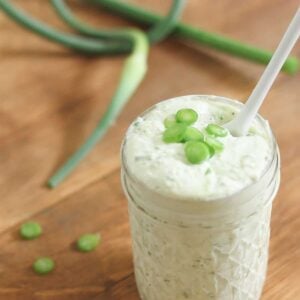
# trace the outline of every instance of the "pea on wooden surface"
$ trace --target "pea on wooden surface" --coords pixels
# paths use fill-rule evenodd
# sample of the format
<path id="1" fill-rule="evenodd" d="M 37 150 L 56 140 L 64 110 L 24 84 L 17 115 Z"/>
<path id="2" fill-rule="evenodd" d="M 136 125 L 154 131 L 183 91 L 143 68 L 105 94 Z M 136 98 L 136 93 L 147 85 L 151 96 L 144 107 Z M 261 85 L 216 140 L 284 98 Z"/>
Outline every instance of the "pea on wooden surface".
<path id="1" fill-rule="evenodd" d="M 53 260 L 49 257 L 40 257 L 34 262 L 33 266 L 33 270 L 39 275 L 45 275 L 51 272 L 55 268 L 55 264 Z"/>
<path id="2" fill-rule="evenodd" d="M 31 221 L 22 224 L 19 231 L 20 235 L 23 239 L 30 240 L 38 238 L 42 233 L 42 228 L 39 223 Z"/>
<path id="3" fill-rule="evenodd" d="M 81 252 L 89 252 L 95 250 L 97 247 L 101 242 L 101 235 L 99 234 L 84 234 L 78 239 L 76 245 L 77 245 L 77 249 Z"/>

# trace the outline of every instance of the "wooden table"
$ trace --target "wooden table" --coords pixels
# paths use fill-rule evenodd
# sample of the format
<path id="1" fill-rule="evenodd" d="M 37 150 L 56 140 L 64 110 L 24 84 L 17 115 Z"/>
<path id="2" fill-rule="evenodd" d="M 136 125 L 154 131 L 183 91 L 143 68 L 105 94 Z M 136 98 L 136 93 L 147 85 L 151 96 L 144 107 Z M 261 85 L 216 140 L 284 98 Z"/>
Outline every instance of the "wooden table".
<path id="1" fill-rule="evenodd" d="M 120 186 L 119 171 L 120 167 L 119 148 L 125 130 L 135 116 L 157 101 L 175 96 L 189 94 L 216 94 L 239 99 L 246 99 L 264 67 L 203 48 L 192 48 L 172 39 L 153 47 L 149 60 L 149 72 L 146 79 L 113 128 L 67 181 L 54 191 L 45 188 L 45 181 L 88 135 L 105 109 L 117 83 L 123 57 L 84 57 L 52 44 L 22 29 L 1 13 L 0 18 L 0 235 L 0 300 L 62 299 L 134 300 L 138 299 L 133 275 L 131 247 L 126 202 Z M 273 210 L 270 264 L 263 300 L 300 300 L 300 231 L 299 176 L 300 160 L 299 117 L 300 113 L 299 96 L 300 89 L 299 74 L 291 77 L 281 73 L 262 109 L 262 114 L 269 119 L 277 136 L 282 156 L 282 185 Z M 273 50 L 299 4 L 297 0 L 222 1 L 190 0 L 183 18 L 186 22 Z M 22 6 L 45 21 L 65 30 L 69 30 L 56 16 L 47 1 L 25 0 L 15 0 Z M 96 25 L 114 26 L 131 24 L 119 18 L 93 8 L 85 8 L 75 5 L 74 9 L 85 19 Z M 74 250 L 74 242 L 83 232 L 102 232 L 103 244 L 94 253 L 82 254 Z M 17 234 L 21 223 L 30 219 L 38 221 L 44 227 L 44 234 L 40 239 L 32 241 L 22 241 Z M 45 277 L 39 277 L 32 272 L 31 265 L 35 258 L 44 255 L 53 256 L 57 265 L 56 271 Z M 170 1 L 144 0 L 134 2 L 162 13 L 166 11 Z M 293 54 L 300 56 L 299 44 Z"/>

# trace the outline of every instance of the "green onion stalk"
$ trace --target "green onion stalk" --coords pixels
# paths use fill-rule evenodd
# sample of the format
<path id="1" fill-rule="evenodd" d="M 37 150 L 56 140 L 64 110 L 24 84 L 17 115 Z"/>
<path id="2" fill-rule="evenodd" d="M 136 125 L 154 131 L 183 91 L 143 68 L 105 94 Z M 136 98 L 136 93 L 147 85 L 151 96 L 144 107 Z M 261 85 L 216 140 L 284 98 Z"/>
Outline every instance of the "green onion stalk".
<path id="1" fill-rule="evenodd" d="M 105 39 L 114 39 L 122 41 L 128 41 L 129 36 L 128 35 L 128 30 L 124 29 L 113 30 L 107 29 L 101 29 L 95 28 L 78 19 L 72 12 L 65 3 L 64 0 L 51 0 L 52 5 L 58 14 L 68 25 L 82 34 L 93 37 Z M 158 43 L 170 34 L 173 30 L 183 10 L 186 0 L 174 0 L 173 5 L 172 5 L 168 14 L 166 17 L 161 17 L 159 22 L 156 22 L 155 26 L 148 31 L 147 35 L 150 44 Z"/>
<path id="2" fill-rule="evenodd" d="M 11 4 L 9 0 L 0 0 L 0 7 L 5 13 L 22 26 L 47 39 L 67 47 L 67 48 L 88 54 L 111 54 L 124 53 L 129 52 L 131 48 L 130 44 L 118 41 L 103 41 L 94 39 L 86 38 L 62 32 L 35 19 L 31 16 L 24 12 L 20 9 Z"/>
<path id="3" fill-rule="evenodd" d="M 173 32 L 175 36 L 195 42 L 224 52 L 229 54 L 263 64 L 268 64 L 273 54 L 272 52 L 252 46 L 248 44 L 237 41 L 215 33 L 205 31 L 190 25 L 185 24 L 179 21 L 175 26 L 175 28 Z M 161 21 L 162 17 L 152 12 L 150 12 L 139 7 L 128 3 L 124 1 L 112 0 L 84 0 L 83 2 L 98 4 L 107 10 L 143 25 L 153 25 Z M 294 57 L 289 57 L 283 66 L 282 70 L 289 74 L 294 74 L 298 71 L 300 64 L 298 59 Z"/>
<path id="4" fill-rule="evenodd" d="M 133 95 L 146 73 L 147 69 L 148 43 L 147 37 L 142 32 L 133 30 L 126 32 L 131 35 L 134 41 L 133 49 L 131 55 L 126 60 L 124 64 L 121 76 L 119 80 L 119 84 L 113 96 L 110 104 L 107 110 L 95 129 L 85 142 L 65 163 L 48 181 L 48 186 L 54 188 L 65 179 L 79 163 L 91 150 L 95 145 L 103 136 L 111 125 L 113 124 L 128 100 Z"/>
<path id="5" fill-rule="evenodd" d="M 66 5 L 63 0 L 52 0 L 52 4 L 62 19 L 73 28 L 83 34 L 99 38 L 108 38 L 128 41 L 132 41 L 132 52 L 125 62 L 119 82 L 119 84 L 108 108 L 94 130 L 85 142 L 48 181 L 48 186 L 53 188 L 63 181 L 89 152 L 104 135 L 120 114 L 124 106 L 134 93 L 145 76 L 147 69 L 147 60 L 149 48 L 149 42 L 154 43 L 162 40 L 171 32 L 181 14 L 185 1 L 181 0 L 175 0 L 168 15 L 152 29 L 148 32 L 148 36 L 141 31 L 136 29 L 104 30 L 95 29 L 77 19 Z"/>

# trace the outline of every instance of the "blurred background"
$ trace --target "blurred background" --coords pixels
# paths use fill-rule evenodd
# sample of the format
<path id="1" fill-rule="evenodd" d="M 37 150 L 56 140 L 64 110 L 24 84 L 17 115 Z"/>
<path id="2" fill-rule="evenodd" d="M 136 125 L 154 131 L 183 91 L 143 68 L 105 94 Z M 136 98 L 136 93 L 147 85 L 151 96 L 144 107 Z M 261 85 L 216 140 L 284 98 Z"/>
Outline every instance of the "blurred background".
<path id="1" fill-rule="evenodd" d="M 125 55 L 87 55 L 70 50 L 40 37 L 18 25 L 0 10 L 0 255 L 0 300 L 19 299 L 73 299 L 138 300 L 132 269 L 126 202 L 120 187 L 119 172 L 119 148 L 126 129 L 133 119 L 144 110 L 158 101 L 181 95 L 194 94 L 214 94 L 245 101 L 264 69 L 264 65 L 230 55 L 190 41 L 183 41 L 173 36 L 150 48 L 148 63 L 148 72 L 143 82 L 126 106 L 115 124 L 72 174 L 58 188 L 50 190 L 46 185 L 46 181 L 54 172 L 82 143 L 95 127 L 108 105 L 117 86 Z M 299 176 L 300 159 L 299 124 L 300 107 L 299 102 L 299 73 L 292 75 L 281 73 L 261 110 L 261 114 L 269 120 L 278 140 L 282 157 L 282 182 L 273 213 L 270 265 L 263 300 L 294 300 L 299 298 L 300 257 Z M 249 1 L 227 0 L 218 1 L 202 0 L 188 0 L 182 18 L 182 22 L 270 51 L 274 50 L 299 4 L 299 0 L 265 0 Z M 101 5 L 92 5 L 75 0 L 67 2 L 76 15 L 95 27 L 118 28 L 138 24 L 101 9 Z M 65 32 L 75 33 L 56 14 L 49 1 L 27 0 L 10 1 L 45 23 L 49 24 Z M 82 232 L 102 232 L 103 244 L 94 253 L 83 255 L 73 250 L 73 242 Z M 18 238 L 19 224 L 32 218 L 43 224 L 45 234 L 37 241 L 26 243 Z M 40 278 L 33 273 L 30 267 L 33 260 L 39 255 L 50 255 L 57 261 L 57 270 L 46 278 Z M 172 1 L 148 0 L 125 1 L 163 15 L 167 13 Z M 299 43 L 292 52 L 300 60 L 300 47 Z"/>

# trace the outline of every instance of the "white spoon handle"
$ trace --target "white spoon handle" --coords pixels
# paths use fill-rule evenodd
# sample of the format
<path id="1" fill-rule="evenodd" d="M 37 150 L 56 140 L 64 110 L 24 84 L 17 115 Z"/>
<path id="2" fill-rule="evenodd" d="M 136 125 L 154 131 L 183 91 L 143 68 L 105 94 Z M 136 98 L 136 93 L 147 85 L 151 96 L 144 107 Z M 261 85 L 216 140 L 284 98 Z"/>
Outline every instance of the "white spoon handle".
<path id="1" fill-rule="evenodd" d="M 271 60 L 246 103 L 242 110 L 232 122 L 228 123 L 228 126 L 225 125 L 233 135 L 240 136 L 244 135 L 247 133 L 250 126 L 265 98 L 293 47 L 297 41 L 300 35 L 300 9 L 299 7 L 287 30 L 273 55 Z"/>

